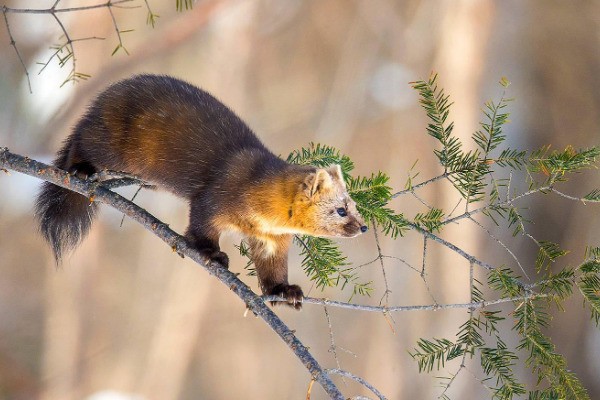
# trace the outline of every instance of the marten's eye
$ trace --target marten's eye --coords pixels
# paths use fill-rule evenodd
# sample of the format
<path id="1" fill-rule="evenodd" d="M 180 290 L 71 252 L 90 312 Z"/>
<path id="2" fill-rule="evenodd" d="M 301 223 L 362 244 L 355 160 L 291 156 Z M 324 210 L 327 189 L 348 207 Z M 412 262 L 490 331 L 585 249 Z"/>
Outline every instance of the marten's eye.
<path id="1" fill-rule="evenodd" d="M 337 208 L 337 210 L 336 210 L 339 216 L 343 217 L 347 216 L 347 213 L 345 208 Z"/>

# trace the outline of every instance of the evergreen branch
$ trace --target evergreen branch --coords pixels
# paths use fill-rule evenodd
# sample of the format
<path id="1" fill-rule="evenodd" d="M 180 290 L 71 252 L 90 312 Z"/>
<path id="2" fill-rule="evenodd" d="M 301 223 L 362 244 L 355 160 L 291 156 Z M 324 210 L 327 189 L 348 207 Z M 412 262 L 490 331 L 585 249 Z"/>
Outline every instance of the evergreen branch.
<path id="1" fill-rule="evenodd" d="M 176 0 L 176 10 L 180 12 L 181 12 L 185 10 L 191 10 L 193 7 L 193 0 Z"/>
<path id="2" fill-rule="evenodd" d="M 480 332 L 481 328 L 480 319 L 475 317 L 474 312 L 476 308 L 473 307 L 469 309 L 469 318 L 460 328 L 458 334 L 458 339 L 457 343 L 463 345 L 465 348 L 465 354 L 468 354 L 472 357 L 476 348 L 483 346 L 484 340 Z M 484 301 L 482 292 L 477 285 L 479 283 L 474 277 L 474 272 L 473 263 L 471 263 L 469 268 L 470 272 L 470 285 L 471 289 L 470 302 L 480 302 Z"/>
<path id="3" fill-rule="evenodd" d="M 370 282 L 358 282 L 358 276 L 354 273 L 352 268 L 343 268 L 350 265 L 350 264 L 334 242 L 330 239 L 326 238 L 305 235 L 301 236 L 294 236 L 294 240 L 301 248 L 300 256 L 303 257 L 301 264 L 308 277 L 316 283 L 317 287 L 323 289 L 326 287 L 338 286 L 341 284 L 342 291 L 350 283 L 353 289 L 352 296 L 357 294 L 369 296 L 373 290 Z"/>
<path id="4" fill-rule="evenodd" d="M 449 101 L 449 96 L 445 95 L 443 90 L 437 87 L 437 74 L 432 74 L 427 81 L 422 81 L 411 82 L 411 86 L 418 92 L 420 97 L 419 101 L 421 105 L 425 110 L 427 115 L 431 122 L 427 125 L 427 133 L 442 144 L 442 150 L 435 150 L 435 153 L 444 169 L 444 173 L 451 171 L 450 166 L 454 158 L 460 154 L 461 142 L 452 135 L 454 125 L 453 121 L 446 126 L 446 121 L 449 114 L 449 109 L 451 105 Z"/>
<path id="5" fill-rule="evenodd" d="M 596 272 L 586 272 L 577 283 L 577 286 L 584 298 L 584 302 L 589 306 L 591 313 L 591 318 L 595 321 L 596 326 L 600 326 L 600 275 Z"/>
<path id="6" fill-rule="evenodd" d="M 358 210 L 365 220 L 370 222 L 374 220 L 380 225 L 384 234 L 395 238 L 402 235 L 408 228 L 408 223 L 401 214 L 397 214 L 391 209 L 386 207 L 391 197 L 391 189 L 387 184 L 390 177 L 380 171 L 370 177 L 355 177 L 347 176 L 348 192 L 357 205 Z"/>
<path id="7" fill-rule="evenodd" d="M 569 252 L 561 249 L 558 244 L 548 241 L 538 240 L 539 247 L 539 251 L 535 263 L 536 272 L 540 273 L 539 272 L 543 269 L 547 269 L 551 263 L 555 262 L 556 259 L 565 255 Z"/>
<path id="8" fill-rule="evenodd" d="M 302 267 L 311 280 L 315 281 L 318 288 L 323 288 L 331 286 L 338 286 L 341 277 L 346 283 L 355 276 L 350 276 L 344 275 L 341 268 L 348 265 L 347 259 L 330 239 L 305 235 L 301 236 L 294 236 L 294 241 L 301 247 Z"/>
<path id="9" fill-rule="evenodd" d="M 585 205 L 585 201 L 596 202 L 600 202 L 600 189 L 594 189 L 594 190 L 586 195 L 581 199 L 584 203 Z"/>
<path id="10" fill-rule="evenodd" d="M 538 384 L 545 378 L 553 389 L 566 399 L 589 399 L 585 389 L 575 375 L 568 371 L 564 357 L 555 352 L 555 347 L 547 337 L 539 329 L 548 325 L 549 318 L 547 314 L 535 300 L 529 300 L 520 304 L 514 314 L 517 319 L 514 328 L 522 337 L 518 349 L 529 351 L 529 356 L 525 363 L 538 375 Z"/>
<path id="11" fill-rule="evenodd" d="M 567 400 L 590 400 L 587 392 L 575 375 L 567 370 L 566 361 L 562 356 L 554 351 L 554 346 L 549 339 L 538 331 L 534 331 L 525 335 L 519 347 L 521 349 L 526 349 L 530 351 L 530 355 L 528 362 L 538 373 L 539 379 L 546 378 L 557 392 Z"/>
<path id="12" fill-rule="evenodd" d="M 560 400 L 559 394 L 552 388 L 547 388 L 549 389 L 541 390 L 536 390 L 529 393 L 528 400 Z"/>
<path id="13" fill-rule="evenodd" d="M 441 226 L 442 219 L 444 215 L 443 210 L 435 208 L 431 208 L 427 213 L 418 213 L 414 218 L 414 224 L 425 229 L 430 232 L 439 231 Z"/>
<path id="14" fill-rule="evenodd" d="M 312 165 L 316 167 L 327 167 L 334 164 L 339 164 L 345 177 L 354 169 L 354 164 L 348 156 L 340 154 L 339 150 L 329 146 L 319 144 L 315 144 L 311 142 L 308 148 L 302 148 L 299 150 L 295 150 L 290 153 L 287 158 L 286 161 L 293 164 L 306 165 Z"/>
<path id="15" fill-rule="evenodd" d="M 517 381 L 512 370 L 514 363 L 518 358 L 512 351 L 508 350 L 505 343 L 498 339 L 497 344 L 495 348 L 483 347 L 481 350 L 481 365 L 485 374 L 489 376 L 492 375 L 496 377 L 496 383 L 499 387 L 491 389 L 494 391 L 493 399 L 511 399 L 515 396 L 525 394 L 526 392 L 524 385 Z"/>
<path id="16" fill-rule="evenodd" d="M 561 307 L 559 301 L 564 300 L 573 293 L 573 288 L 575 271 L 571 268 L 566 268 L 553 275 L 550 271 L 547 278 L 537 284 L 540 286 L 540 292 L 549 294 L 556 302 L 557 306 Z"/>
<path id="17" fill-rule="evenodd" d="M 473 134 L 473 139 L 483 152 L 483 157 L 482 157 L 484 164 L 488 159 L 488 155 L 504 141 L 506 137 L 503 133 L 502 127 L 508 120 L 509 114 L 500 112 L 506 107 L 509 100 L 505 98 L 506 92 L 504 91 L 499 101 L 496 103 L 489 101 L 485 103 L 485 107 L 484 114 L 487 118 L 487 122 L 481 122 L 480 125 L 483 128 Z M 503 78 L 500 83 L 505 89 L 509 83 Z"/>
<path id="18" fill-rule="evenodd" d="M 507 268 L 498 268 L 489 271 L 488 278 L 488 285 L 496 291 L 500 292 L 503 296 L 510 297 L 516 297 L 521 296 L 525 288 L 523 284 L 519 281 L 519 277 L 515 276 L 513 271 Z"/>
<path id="19" fill-rule="evenodd" d="M 454 343 L 447 339 L 438 339 L 434 338 L 433 341 L 421 338 L 417 343 L 418 348 L 413 350 L 415 352 L 409 352 L 412 358 L 416 360 L 418 364 L 419 372 L 431 372 L 435 368 L 438 370 L 444 367 L 446 362 L 456 358 L 464 354 L 463 346 L 459 344 Z"/>

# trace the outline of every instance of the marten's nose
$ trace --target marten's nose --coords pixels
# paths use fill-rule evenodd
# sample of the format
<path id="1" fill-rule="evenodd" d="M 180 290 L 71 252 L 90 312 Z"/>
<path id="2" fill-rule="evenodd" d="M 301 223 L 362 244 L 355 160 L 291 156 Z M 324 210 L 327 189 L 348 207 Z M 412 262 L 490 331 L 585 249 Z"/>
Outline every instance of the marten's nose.
<path id="1" fill-rule="evenodd" d="M 362 233 L 365 233 L 368 229 L 368 227 L 366 226 L 361 226 L 360 230 L 361 230 Z"/>

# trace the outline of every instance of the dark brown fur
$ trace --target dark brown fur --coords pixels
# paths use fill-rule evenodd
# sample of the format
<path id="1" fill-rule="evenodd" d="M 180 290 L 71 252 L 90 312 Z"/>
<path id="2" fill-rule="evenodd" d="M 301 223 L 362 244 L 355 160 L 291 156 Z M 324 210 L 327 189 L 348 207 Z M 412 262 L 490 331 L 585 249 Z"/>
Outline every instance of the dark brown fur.
<path id="1" fill-rule="evenodd" d="M 263 293 L 283 296 L 291 306 L 299 308 L 302 295 L 301 287 L 287 284 L 287 254 L 292 235 L 302 233 L 323 236 L 355 236 L 366 229 L 354 203 L 347 194 L 339 166 L 323 169 L 288 164 L 269 151 L 241 119 L 211 95 L 185 82 L 167 76 L 141 75 L 114 84 L 97 97 L 66 140 L 55 162 L 55 166 L 86 177 L 101 170 L 125 171 L 162 187 L 190 201 L 190 223 L 186 233 L 187 240 L 206 256 L 228 267 L 228 256 L 219 249 L 219 237 L 224 230 L 236 230 L 249 237 L 250 249 Z M 42 232 L 51 245 L 58 262 L 65 251 L 75 248 L 89 230 L 96 206 L 82 196 L 46 182 L 35 204 Z"/>

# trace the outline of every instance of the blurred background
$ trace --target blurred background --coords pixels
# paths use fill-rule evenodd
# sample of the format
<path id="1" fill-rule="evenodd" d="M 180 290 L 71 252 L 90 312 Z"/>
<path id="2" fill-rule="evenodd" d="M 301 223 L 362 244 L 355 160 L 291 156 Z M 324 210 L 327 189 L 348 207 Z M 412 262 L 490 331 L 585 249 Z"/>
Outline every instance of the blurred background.
<path id="1" fill-rule="evenodd" d="M 577 148 L 599 144 L 600 108 L 600 1 L 519 0 L 389 0 L 291 0 L 197 1 L 192 11 L 176 12 L 174 1 L 147 0 L 153 12 L 160 15 L 154 28 L 146 24 L 146 3 L 137 0 L 111 10 L 121 32 L 124 48 L 111 55 L 119 43 L 111 15 L 106 8 L 59 14 L 60 19 L 72 39 L 96 36 L 106 39 L 75 42 L 76 71 L 92 75 L 87 81 L 60 86 L 70 73 L 70 59 L 62 69 L 55 58 L 38 74 L 64 36 L 52 15 L 6 13 L 12 36 L 30 75 L 32 94 L 3 22 L 0 31 L 0 146 L 48 163 L 91 98 L 111 82 L 143 71 L 178 76 L 211 92 L 238 113 L 276 154 L 284 155 L 313 141 L 335 146 L 354 160 L 357 174 L 386 171 L 394 188 L 401 191 L 416 159 L 417 183 L 441 173 L 432 152 L 435 144 L 425 131 L 427 121 L 408 82 L 427 78 L 433 70 L 454 102 L 451 116 L 458 136 L 468 138 L 477 129 L 483 102 L 501 97 L 500 77 L 510 79 L 511 122 L 506 128 L 511 146 L 529 150 L 548 144 L 559 150 L 570 144 Z M 31 204 L 40 182 L 15 172 L 0 175 L 0 399 L 305 399 L 310 377 L 304 367 L 260 319 L 244 315 L 245 304 L 191 261 L 182 260 L 158 239 L 133 222 L 105 206 L 84 244 L 57 268 L 33 221 Z M 322 307 L 307 305 L 298 313 L 280 307 L 276 311 L 326 368 L 340 367 L 366 379 L 391 399 L 435 399 L 442 392 L 435 377 L 455 372 L 460 362 L 450 363 L 444 373 L 420 374 L 409 354 L 419 337 L 453 337 L 467 317 L 467 310 L 403 312 L 391 316 L 328 308 L 338 361 L 332 352 L 328 320 Z M 469 264 L 430 242 L 426 262 L 426 282 L 421 277 L 423 238 L 413 232 L 394 241 L 381 237 L 382 253 L 406 260 L 385 259 L 388 295 L 379 262 L 359 268 L 360 280 L 373 282 L 375 290 L 371 298 L 355 297 L 357 303 L 399 305 L 468 302 Z M 585 244 L 599 244 L 600 209 L 543 195 L 521 204 L 535 223 L 528 232 L 541 239 L 554 241 L 571 250 L 566 262 L 581 261 Z M 556 312 L 549 334 L 593 398 L 600 398 L 600 335 L 576 296 L 562 312 Z M 506 252 L 479 227 L 466 221 L 441 235 L 493 265 L 516 266 Z M 179 232 L 186 230 L 187 204 L 168 194 L 142 191 L 135 201 Z M 490 398 L 475 358 L 446 393 L 453 399 Z M 299 268 L 298 248 L 290 253 L 290 281 L 301 284 L 308 295 L 346 301 L 351 292 L 339 288 L 317 291 Z M 511 247 L 531 274 L 536 247 L 479 217 L 479 221 Z M 339 243 L 356 266 L 378 256 L 373 231 L 367 235 Z M 449 211 L 458 199 L 450 186 L 441 182 L 419 193 L 425 200 Z M 600 186 L 597 170 L 580 175 L 563 190 L 579 197 Z M 222 247 L 232 256 L 231 269 L 257 291 L 256 277 L 246 276 L 234 245 L 240 237 L 222 238 Z M 390 205 L 410 217 L 425 209 L 416 199 L 404 195 Z M 371 394 L 353 382 L 334 378 L 347 396 Z M 54 1 L 5 1 L 7 7 L 51 8 Z M 98 4 L 95 0 L 62 1 L 58 8 Z M 532 383 L 533 377 L 520 364 L 515 368 L 522 381 Z M 324 399 L 327 395 L 315 384 L 311 399 Z M 120 190 L 130 198 L 136 189 Z"/>

